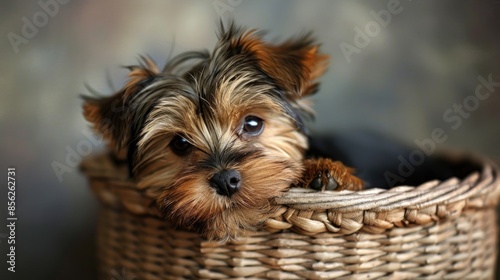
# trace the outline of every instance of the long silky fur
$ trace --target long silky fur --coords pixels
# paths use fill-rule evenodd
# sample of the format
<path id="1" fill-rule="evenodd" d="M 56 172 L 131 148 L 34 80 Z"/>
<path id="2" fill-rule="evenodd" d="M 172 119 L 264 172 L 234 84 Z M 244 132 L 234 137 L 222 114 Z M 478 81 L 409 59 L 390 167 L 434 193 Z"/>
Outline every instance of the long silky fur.
<path id="1" fill-rule="evenodd" d="M 157 198 L 156 203 L 166 218 L 179 227 L 197 231 L 209 239 L 225 240 L 237 236 L 241 230 L 252 230 L 263 223 L 273 211 L 272 198 L 280 195 L 292 184 L 296 184 L 303 171 L 304 152 L 308 149 L 304 120 L 312 115 L 312 110 L 303 98 L 317 91 L 316 79 L 325 71 L 327 58 L 318 52 L 318 47 L 310 35 L 295 38 L 280 44 L 268 44 L 263 41 L 259 32 L 252 30 L 248 31 L 231 24 L 227 30 L 221 25 L 219 40 L 213 52 L 189 52 L 173 57 L 161 71 L 150 59 L 144 58 L 140 65 L 130 67 L 129 81 L 123 89 L 111 97 L 85 98 L 84 115 L 108 139 L 115 150 L 126 149 L 131 175 L 137 179 L 139 187 Z M 218 195 L 207 181 L 217 172 L 224 169 L 237 169 L 242 175 L 242 188 L 231 197 Z M 241 133 L 244 118 L 250 115 L 257 116 L 264 120 L 264 131 L 259 137 L 247 138 Z M 169 144 L 176 135 L 184 136 L 194 148 L 187 156 L 179 156 L 170 149 Z M 119 109 L 112 110 L 112 105 Z"/>

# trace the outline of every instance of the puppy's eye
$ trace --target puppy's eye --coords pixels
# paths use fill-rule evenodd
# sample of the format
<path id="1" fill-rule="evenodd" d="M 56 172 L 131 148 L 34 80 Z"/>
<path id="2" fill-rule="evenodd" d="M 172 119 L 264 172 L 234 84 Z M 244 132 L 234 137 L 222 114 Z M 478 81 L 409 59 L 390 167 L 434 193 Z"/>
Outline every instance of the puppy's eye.
<path id="1" fill-rule="evenodd" d="M 257 117 L 253 116 L 247 116 L 245 119 L 243 126 L 243 133 L 246 133 L 247 135 L 256 136 L 261 134 L 263 130 L 264 124 L 263 120 Z"/>
<path id="2" fill-rule="evenodd" d="M 192 145 L 183 137 L 179 135 L 175 135 L 169 145 L 174 153 L 175 153 L 180 156 L 181 156 L 185 155 L 191 151 L 192 147 Z"/>

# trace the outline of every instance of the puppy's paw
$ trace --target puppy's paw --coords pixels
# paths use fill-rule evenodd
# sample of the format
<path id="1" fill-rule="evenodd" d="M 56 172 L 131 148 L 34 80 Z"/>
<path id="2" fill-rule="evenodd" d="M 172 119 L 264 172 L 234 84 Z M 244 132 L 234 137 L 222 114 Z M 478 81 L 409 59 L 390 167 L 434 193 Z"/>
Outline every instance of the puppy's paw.
<path id="1" fill-rule="evenodd" d="M 353 175 L 354 169 L 344 166 L 341 162 L 323 158 L 316 159 L 308 159 L 304 161 L 304 165 L 305 169 L 302 183 L 303 187 L 310 188 L 320 191 L 329 190 L 352 190 L 354 191 L 363 189 L 363 181 L 359 178 Z"/>

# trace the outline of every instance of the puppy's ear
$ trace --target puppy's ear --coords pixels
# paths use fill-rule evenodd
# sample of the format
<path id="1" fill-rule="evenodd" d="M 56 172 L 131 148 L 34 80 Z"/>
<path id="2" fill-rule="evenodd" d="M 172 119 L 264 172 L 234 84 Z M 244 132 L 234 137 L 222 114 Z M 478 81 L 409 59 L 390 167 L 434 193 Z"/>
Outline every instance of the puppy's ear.
<path id="1" fill-rule="evenodd" d="M 248 52 L 256 58 L 257 63 L 261 70 L 274 80 L 279 87 L 286 91 L 288 97 L 293 99 L 300 98 L 315 93 L 318 88 L 318 83 L 315 81 L 327 70 L 329 56 L 319 53 L 319 46 L 310 34 L 290 39 L 280 44 L 273 44 L 265 43 L 261 38 L 261 33 L 253 30 L 243 33 L 233 26 L 230 29 L 226 34 L 226 38 L 230 40 L 230 47 L 236 49 L 243 53 Z"/>
<path id="2" fill-rule="evenodd" d="M 95 130 L 105 138 L 109 143 L 110 147 L 118 151 L 127 146 L 130 141 L 131 130 L 133 127 L 133 112 L 136 106 L 133 105 L 134 95 L 151 82 L 153 78 L 157 76 L 159 72 L 157 66 L 152 60 L 142 57 L 142 62 L 138 65 L 125 67 L 130 70 L 127 83 L 123 88 L 112 96 L 104 97 L 95 97 L 83 96 L 84 101 L 83 108 L 83 115 L 87 121 L 93 124 Z"/>

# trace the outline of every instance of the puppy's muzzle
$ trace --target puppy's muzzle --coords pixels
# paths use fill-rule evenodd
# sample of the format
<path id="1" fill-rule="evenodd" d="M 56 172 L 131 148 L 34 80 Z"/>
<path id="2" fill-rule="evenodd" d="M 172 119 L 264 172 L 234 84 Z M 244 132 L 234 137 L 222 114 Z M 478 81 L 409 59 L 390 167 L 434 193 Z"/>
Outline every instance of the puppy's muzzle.
<path id="1" fill-rule="evenodd" d="M 224 170 L 220 171 L 214 175 L 212 177 L 209 181 L 210 182 L 210 186 L 214 188 L 218 194 L 230 197 L 240 189 L 241 183 L 241 175 L 239 171 L 233 169 Z"/>

